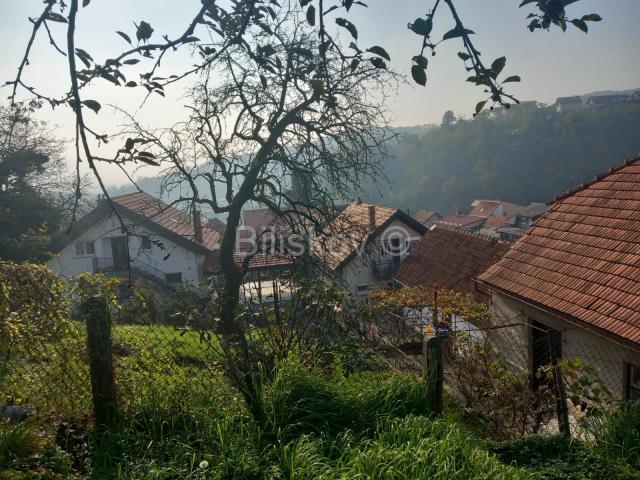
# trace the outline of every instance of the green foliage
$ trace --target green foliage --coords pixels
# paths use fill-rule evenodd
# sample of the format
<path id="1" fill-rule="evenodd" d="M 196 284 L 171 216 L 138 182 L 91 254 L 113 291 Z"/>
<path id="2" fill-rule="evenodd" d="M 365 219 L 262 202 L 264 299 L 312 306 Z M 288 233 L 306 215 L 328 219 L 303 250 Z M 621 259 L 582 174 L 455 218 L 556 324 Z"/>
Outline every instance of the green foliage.
<path id="1" fill-rule="evenodd" d="M 68 302 L 64 294 L 65 286 L 62 280 L 45 266 L 27 263 L 23 264 L 0 261 L 0 342 L 15 341 L 19 338 L 26 338 L 35 343 L 43 338 L 52 336 L 59 332 L 67 319 Z"/>
<path id="2" fill-rule="evenodd" d="M 584 444 L 561 437 L 553 437 L 531 436 L 516 441 L 493 445 L 490 449 L 505 463 L 511 463 L 533 474 L 532 478 L 550 480 L 607 480 L 611 479 L 628 480 L 635 480 L 640 479 L 640 471 L 635 471 L 623 464 L 610 461 L 597 450 Z"/>
<path id="3" fill-rule="evenodd" d="M 372 430 L 376 420 L 386 417 L 400 417 L 412 413 L 425 415 L 424 386 L 418 377 L 408 375 L 400 376 L 387 372 L 365 372 L 345 376 L 339 371 L 328 377 L 317 371 L 310 371 L 291 358 L 278 368 L 274 381 L 261 385 L 259 422 L 263 424 L 265 430 L 283 438 L 291 438 L 302 434 L 319 433 L 334 435 L 347 429 L 360 433 Z"/>
<path id="4" fill-rule="evenodd" d="M 414 210 L 426 208 L 446 213 L 468 208 L 475 198 L 499 198 L 525 205 L 533 201 L 546 202 L 569 188 L 588 180 L 637 153 L 640 148 L 640 104 L 635 103 L 607 109 L 588 108 L 558 113 L 551 107 L 524 113 L 514 112 L 511 116 L 459 121 L 447 128 L 434 129 L 423 135 L 411 134 L 403 135 L 391 152 L 392 158 L 384 159 L 384 173 L 391 183 L 382 200 L 386 204 Z M 365 187 L 368 196 L 372 201 L 381 202 L 378 186 Z"/>
<path id="5" fill-rule="evenodd" d="M 640 471 L 640 400 L 636 402 L 625 404 L 614 410 L 606 414 L 602 422 L 598 424 L 594 430 L 594 434 L 596 439 L 596 448 L 604 454 L 612 458 L 620 459 L 626 462 L 634 468 Z"/>

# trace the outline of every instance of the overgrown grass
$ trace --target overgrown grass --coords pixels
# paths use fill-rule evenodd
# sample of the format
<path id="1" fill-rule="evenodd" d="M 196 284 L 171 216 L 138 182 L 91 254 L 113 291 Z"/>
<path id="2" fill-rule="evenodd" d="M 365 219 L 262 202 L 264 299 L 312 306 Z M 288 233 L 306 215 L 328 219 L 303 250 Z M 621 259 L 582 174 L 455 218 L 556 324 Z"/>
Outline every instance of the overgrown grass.
<path id="1" fill-rule="evenodd" d="M 597 448 L 561 437 L 547 436 L 530 436 L 517 441 L 495 444 L 490 448 L 504 463 L 510 463 L 531 473 L 537 479 L 562 480 L 608 480 L 612 479 L 625 480 L 640 480 L 640 471 L 634 470 L 631 466 L 610 458 Z"/>
<path id="2" fill-rule="evenodd" d="M 640 401 L 624 405 L 605 416 L 602 422 L 598 425 L 595 432 L 597 448 L 607 456 L 623 460 L 636 469 L 640 470 Z"/>
<path id="3" fill-rule="evenodd" d="M 293 358 L 278 366 L 273 380 L 264 379 L 258 387 L 260 402 L 251 415 L 241 395 L 233 389 L 216 366 L 216 354 L 193 333 L 165 326 L 116 326 L 114 330 L 116 376 L 118 381 L 121 414 L 117 428 L 104 433 L 82 434 L 72 440 L 80 445 L 73 451 L 56 439 L 54 434 L 31 422 L 26 424 L 0 423 L 0 473 L 0 480 L 104 478 L 140 480 L 163 479 L 395 479 L 610 479 L 638 479 L 638 405 L 628 408 L 605 420 L 594 447 L 553 437 L 534 437 L 510 443 L 487 444 L 476 431 L 459 424 L 459 418 L 433 419 L 425 408 L 423 379 L 419 376 L 386 371 L 346 373 L 335 364 L 330 371 L 310 368 Z M 36 366 L 46 368 L 44 357 L 40 357 Z"/>

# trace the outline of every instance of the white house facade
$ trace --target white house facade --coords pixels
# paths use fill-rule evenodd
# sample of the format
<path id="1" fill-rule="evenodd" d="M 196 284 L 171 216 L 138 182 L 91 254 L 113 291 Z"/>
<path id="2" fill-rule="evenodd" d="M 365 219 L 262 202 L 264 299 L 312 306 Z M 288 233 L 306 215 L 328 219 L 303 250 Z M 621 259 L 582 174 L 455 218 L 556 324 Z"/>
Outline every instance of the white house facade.
<path id="1" fill-rule="evenodd" d="M 217 263 L 217 248 L 219 233 L 201 223 L 198 212 L 193 216 L 178 210 L 145 193 L 136 193 L 112 198 L 113 206 L 103 203 L 80 220 L 66 237 L 60 240 L 60 249 L 48 263 L 52 270 L 64 277 L 72 277 L 84 272 L 104 272 L 116 274 L 130 274 L 148 278 L 159 283 L 169 285 L 197 286 L 205 274 L 214 270 Z"/>

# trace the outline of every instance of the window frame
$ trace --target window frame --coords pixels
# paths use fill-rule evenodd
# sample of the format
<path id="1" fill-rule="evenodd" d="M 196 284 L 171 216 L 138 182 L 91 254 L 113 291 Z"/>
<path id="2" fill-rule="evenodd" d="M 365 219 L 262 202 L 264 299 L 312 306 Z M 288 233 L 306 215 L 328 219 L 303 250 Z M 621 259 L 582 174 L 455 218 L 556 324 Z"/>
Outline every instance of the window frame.
<path id="1" fill-rule="evenodd" d="M 626 374 L 625 382 L 626 398 L 629 401 L 640 401 L 640 366 L 632 363 L 626 362 L 626 366 L 625 370 Z M 637 378 L 634 383 L 634 376 L 637 376 Z"/>
<path id="2" fill-rule="evenodd" d="M 85 242 L 81 241 L 76 241 L 74 245 L 75 252 L 75 256 L 78 257 L 85 256 Z"/>
<path id="3" fill-rule="evenodd" d="M 84 247 L 85 255 L 95 255 L 95 241 L 86 241 Z M 88 247 L 91 246 L 91 248 Z"/>

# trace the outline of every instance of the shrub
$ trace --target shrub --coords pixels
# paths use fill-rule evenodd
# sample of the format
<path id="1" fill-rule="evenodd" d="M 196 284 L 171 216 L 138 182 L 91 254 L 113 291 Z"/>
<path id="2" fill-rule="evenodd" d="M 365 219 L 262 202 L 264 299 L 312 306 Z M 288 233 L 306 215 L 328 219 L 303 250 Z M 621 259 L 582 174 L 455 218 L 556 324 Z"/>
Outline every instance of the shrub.
<path id="1" fill-rule="evenodd" d="M 490 449 L 505 463 L 512 463 L 535 474 L 535 478 L 553 480 L 607 480 L 611 479 L 626 480 L 640 480 L 640 472 L 634 471 L 627 466 L 611 461 L 598 451 L 580 442 L 556 436 L 529 436 L 516 441 L 492 445 Z"/>
<path id="2" fill-rule="evenodd" d="M 0 261 L 0 343 L 3 337 L 6 342 L 27 338 L 34 342 L 40 339 L 55 335 L 61 328 L 67 318 L 68 301 L 64 294 L 65 284 L 50 270 L 46 266 L 27 263 L 22 264 Z"/>

